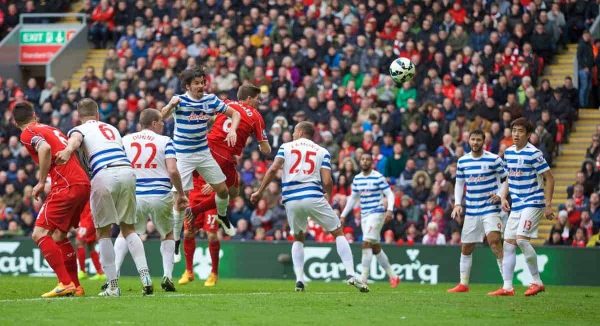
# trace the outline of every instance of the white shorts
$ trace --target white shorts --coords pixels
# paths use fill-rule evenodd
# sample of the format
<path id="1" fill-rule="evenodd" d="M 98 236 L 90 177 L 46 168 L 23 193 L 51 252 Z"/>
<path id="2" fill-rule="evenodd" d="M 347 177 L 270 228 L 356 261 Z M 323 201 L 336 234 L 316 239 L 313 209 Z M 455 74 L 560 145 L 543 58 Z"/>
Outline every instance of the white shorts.
<path id="1" fill-rule="evenodd" d="M 462 230 L 461 237 L 461 243 L 482 243 L 485 235 L 489 234 L 491 232 L 502 232 L 502 221 L 499 214 L 495 213 L 493 214 L 489 214 L 482 217 L 477 216 L 473 216 L 465 217 Z"/>
<path id="2" fill-rule="evenodd" d="M 511 212 L 509 216 L 504 236 L 505 239 L 516 239 L 518 235 L 530 238 L 537 238 L 539 221 L 544 214 L 544 208 L 525 208 L 518 212 Z"/>
<path id="3" fill-rule="evenodd" d="M 90 207 L 96 228 L 104 227 L 113 224 L 119 224 L 123 223 L 132 225 L 136 223 L 136 178 L 133 169 L 129 167 L 116 167 L 112 168 L 106 168 L 98 172 L 92 180 L 91 184 Z"/>
<path id="4" fill-rule="evenodd" d="M 384 213 L 373 213 L 365 216 L 361 216 L 361 227 L 363 235 L 363 241 L 367 241 L 373 243 L 379 243 L 381 236 L 381 230 L 383 226 L 385 217 Z"/>
<path id="5" fill-rule="evenodd" d="M 300 200 L 288 202 L 285 205 L 286 213 L 292 234 L 297 234 L 300 232 L 305 232 L 307 227 L 308 217 L 323 227 L 325 231 L 330 232 L 340 227 L 341 224 L 339 219 L 327 201 L 323 198 L 308 198 Z"/>
<path id="6" fill-rule="evenodd" d="M 163 196 L 139 196 L 137 199 L 137 210 L 136 208 L 137 221 L 135 229 L 138 234 L 142 234 L 146 232 L 146 225 L 149 218 L 151 219 L 157 230 L 163 238 L 173 230 L 173 221 L 172 217 L 173 201 L 173 197 L 172 192 Z"/>
<path id="7" fill-rule="evenodd" d="M 183 189 L 184 191 L 193 190 L 193 173 L 195 169 L 208 184 L 217 184 L 225 182 L 226 178 L 221 169 L 214 159 L 209 150 L 205 150 L 197 153 L 187 154 L 176 154 L 177 162 L 177 167 L 181 177 Z"/>

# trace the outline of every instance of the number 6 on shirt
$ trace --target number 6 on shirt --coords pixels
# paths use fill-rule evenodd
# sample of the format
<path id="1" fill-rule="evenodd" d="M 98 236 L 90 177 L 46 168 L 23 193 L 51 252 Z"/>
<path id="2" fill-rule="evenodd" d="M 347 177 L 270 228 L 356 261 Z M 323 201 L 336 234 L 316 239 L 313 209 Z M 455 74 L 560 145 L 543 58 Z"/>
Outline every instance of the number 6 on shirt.
<path id="1" fill-rule="evenodd" d="M 317 153 L 313 151 L 307 151 L 305 156 L 304 157 L 304 162 L 309 164 L 310 166 L 308 170 L 301 171 L 305 174 L 311 174 L 314 172 L 316 165 L 315 160 L 314 162 L 314 157 Z M 302 153 L 301 151 L 296 149 L 292 149 L 290 153 L 296 157 L 293 165 L 292 166 L 289 171 L 290 174 L 295 174 L 301 172 L 299 171 L 301 170 L 297 169 L 302 160 Z"/>

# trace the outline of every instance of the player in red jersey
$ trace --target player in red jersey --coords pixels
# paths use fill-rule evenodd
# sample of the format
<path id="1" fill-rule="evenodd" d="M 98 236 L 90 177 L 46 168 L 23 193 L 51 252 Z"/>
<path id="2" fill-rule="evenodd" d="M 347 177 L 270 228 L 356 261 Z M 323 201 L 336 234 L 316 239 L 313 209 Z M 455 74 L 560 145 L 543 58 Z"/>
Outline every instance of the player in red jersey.
<path id="1" fill-rule="evenodd" d="M 272 152 L 266 134 L 264 121 L 256 108 L 260 102 L 260 88 L 249 84 L 241 85 L 237 92 L 238 102 L 227 102 L 228 106 L 240 113 L 241 119 L 236 133 L 238 140 L 234 147 L 230 147 L 225 140 L 231 125 L 231 119 L 225 116 L 218 115 L 215 120 L 207 138 L 209 147 L 212 155 L 226 176 L 226 184 L 229 190 L 229 198 L 233 199 L 239 195 L 239 178 L 236 168 L 236 156 L 241 156 L 244 147 L 249 137 L 253 134 L 258 143 L 261 152 L 267 154 Z M 210 195 L 206 196 L 198 203 L 194 204 L 190 203 L 190 207 L 186 209 L 185 213 L 188 223 L 193 223 L 197 216 L 215 209 L 214 191 Z M 218 239 L 212 247 L 208 244 L 211 251 L 211 257 L 216 256 L 217 261 L 220 246 Z M 193 274 L 186 271 L 180 280 L 178 284 L 186 284 L 185 278 L 193 278 Z M 184 250 L 186 257 L 192 257 L 195 246 L 186 248 L 184 243 Z M 219 216 L 218 222 L 230 223 L 226 216 Z M 218 265 L 213 259 L 213 266 Z M 189 246 L 193 243 L 188 239 Z M 195 235 L 188 234 L 188 238 Z M 207 194 L 209 189 L 205 188 Z M 194 191 L 197 191 L 195 185 Z"/>
<path id="2" fill-rule="evenodd" d="M 210 274 L 204 284 L 205 286 L 210 287 L 215 286 L 218 279 L 218 272 L 220 243 L 217 234 L 219 226 L 216 220 L 217 213 L 217 209 L 212 209 L 198 215 L 193 221 L 186 219 L 184 222 L 184 249 L 186 265 L 186 269 L 178 283 L 184 285 L 194 280 L 193 263 L 193 259 L 196 247 L 196 235 L 201 228 L 207 233 L 209 251 L 212 265 Z M 193 175 L 193 182 L 194 188 L 189 194 L 190 205 L 194 206 L 202 201 L 213 197 L 214 193 L 208 184 L 202 178 L 196 171 Z"/>
<path id="3" fill-rule="evenodd" d="M 55 165 L 56 152 L 64 150 L 67 144 L 67 139 L 61 131 L 55 128 L 38 123 L 32 105 L 26 102 L 16 104 L 13 114 L 16 125 L 22 131 L 20 139 L 34 160 L 39 166 L 39 178 L 38 183 L 33 189 L 32 195 L 37 199 L 44 191 L 44 186 L 48 177 L 52 180 L 51 187 L 44 203 L 38 214 L 33 232 L 31 237 L 39 247 L 49 265 L 56 273 L 59 283 L 53 290 L 42 295 L 42 297 L 56 297 L 74 295 L 82 296 L 84 292 L 78 281 L 77 272 L 77 259 L 75 251 L 71 243 L 66 237 L 68 230 L 78 225 L 80 215 L 90 196 L 90 182 L 87 174 L 82 168 L 77 158 L 72 156 L 64 165 Z"/>
<path id="4" fill-rule="evenodd" d="M 85 261 L 86 257 L 86 247 L 89 252 L 92 262 L 97 273 L 94 277 L 90 278 L 93 280 L 105 281 L 106 277 L 101 266 L 98 253 L 95 249 L 97 243 L 96 232 L 89 203 L 89 200 L 80 216 L 79 227 L 77 230 L 76 242 L 77 248 L 77 256 L 79 263 L 79 271 L 78 276 L 79 280 L 88 278 L 88 274 L 86 271 Z"/>

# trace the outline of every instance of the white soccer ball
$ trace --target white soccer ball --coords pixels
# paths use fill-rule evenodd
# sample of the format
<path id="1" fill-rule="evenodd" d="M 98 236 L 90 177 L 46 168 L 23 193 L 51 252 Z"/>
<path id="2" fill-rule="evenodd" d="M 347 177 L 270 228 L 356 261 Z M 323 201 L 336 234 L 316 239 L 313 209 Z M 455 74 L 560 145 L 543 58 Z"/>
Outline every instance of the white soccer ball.
<path id="1" fill-rule="evenodd" d="M 390 75 L 396 84 L 400 85 L 405 82 L 409 81 L 413 79 L 415 75 L 415 66 L 409 58 L 401 57 L 394 60 L 390 65 L 389 71 Z"/>

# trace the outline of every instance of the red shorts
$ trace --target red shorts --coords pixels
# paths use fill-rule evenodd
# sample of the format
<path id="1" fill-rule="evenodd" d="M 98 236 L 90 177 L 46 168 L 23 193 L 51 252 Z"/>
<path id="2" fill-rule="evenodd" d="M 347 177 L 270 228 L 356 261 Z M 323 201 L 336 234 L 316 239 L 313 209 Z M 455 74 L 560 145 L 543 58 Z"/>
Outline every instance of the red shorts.
<path id="1" fill-rule="evenodd" d="M 208 232 L 217 232 L 219 227 L 219 226 L 216 220 L 217 213 L 216 209 L 213 209 L 201 214 L 197 216 L 193 223 L 189 223 L 184 219 L 184 229 L 189 230 L 196 231 L 202 229 Z M 195 187 L 189 194 L 189 200 L 190 206 L 194 206 L 198 204 L 203 200 L 207 198 L 207 195 L 202 195 Z"/>
<path id="2" fill-rule="evenodd" d="M 223 156 L 211 150 L 211 154 L 219 166 L 220 166 L 223 173 L 226 177 L 226 184 L 228 188 L 235 187 L 239 187 L 239 177 L 238 173 L 236 169 L 236 162 L 223 158 Z"/>
<path id="3" fill-rule="evenodd" d="M 85 243 L 93 243 L 97 240 L 96 235 L 96 228 L 95 228 L 90 208 L 88 201 L 83 210 L 80 217 L 79 226 L 77 232 L 77 240 L 81 241 Z"/>
<path id="4" fill-rule="evenodd" d="M 43 228 L 51 231 L 57 229 L 67 234 L 70 229 L 78 226 L 81 214 L 86 204 L 89 200 L 90 194 L 90 185 L 71 185 L 73 186 L 62 188 L 52 189 L 48 195 L 45 202 L 42 206 L 36 220 L 35 226 Z"/>

